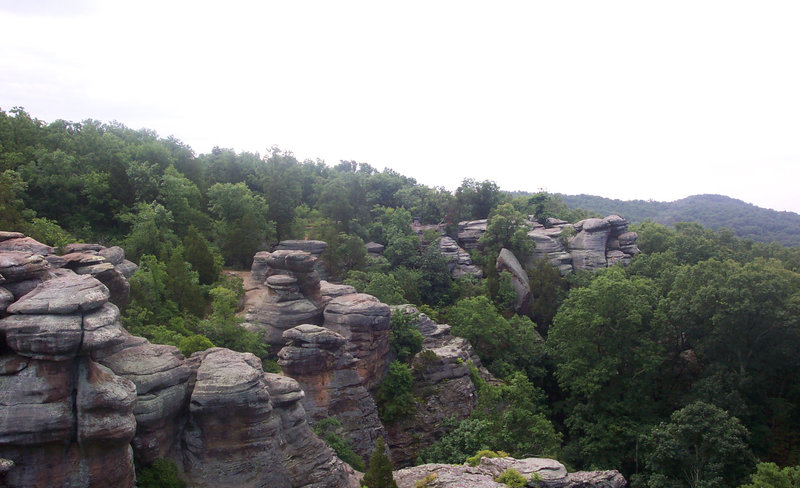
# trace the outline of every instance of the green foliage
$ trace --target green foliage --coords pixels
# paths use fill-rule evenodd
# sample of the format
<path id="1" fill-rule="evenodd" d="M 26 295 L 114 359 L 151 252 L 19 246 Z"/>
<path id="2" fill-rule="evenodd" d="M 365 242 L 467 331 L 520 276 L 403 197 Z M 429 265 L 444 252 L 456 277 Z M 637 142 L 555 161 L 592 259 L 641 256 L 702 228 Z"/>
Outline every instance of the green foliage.
<path id="1" fill-rule="evenodd" d="M 194 334 L 183 338 L 178 345 L 181 352 L 187 358 L 191 356 L 195 352 L 202 351 L 216 346 L 205 336 L 197 334 Z"/>
<path id="2" fill-rule="evenodd" d="M 532 240 L 526 236 L 530 226 L 525 215 L 515 210 L 509 202 L 495 207 L 489 216 L 486 231 L 480 239 L 479 244 L 484 247 L 488 255 L 497 255 L 503 247 L 511 250 L 521 263 L 526 263 L 533 251 L 534 245 Z"/>
<path id="3" fill-rule="evenodd" d="M 393 476 L 391 462 L 385 451 L 385 444 L 383 438 L 379 436 L 375 448 L 370 457 L 367 470 L 362 481 L 363 485 L 369 488 L 398 488 Z"/>
<path id="4" fill-rule="evenodd" d="M 756 466 L 756 472 L 751 475 L 751 483 L 741 485 L 740 488 L 800 488 L 800 466 L 781 468 L 774 463 L 758 463 Z"/>
<path id="5" fill-rule="evenodd" d="M 390 321 L 390 343 L 392 350 L 398 361 L 407 362 L 416 354 L 422 350 L 423 337 L 416 325 L 419 320 L 419 313 L 407 313 L 403 310 L 395 310 L 392 314 Z"/>
<path id="6" fill-rule="evenodd" d="M 349 440 L 342 438 L 340 434 L 337 430 L 341 428 L 341 423 L 334 417 L 329 417 L 318 422 L 313 429 L 314 433 L 325 441 L 327 445 L 333 449 L 338 457 L 347 463 L 354 469 L 361 472 L 365 471 L 365 465 L 364 461 L 359 455 L 355 453 Z"/>
<path id="7" fill-rule="evenodd" d="M 182 478 L 175 463 L 172 461 L 164 459 L 156 459 L 151 465 L 137 470 L 136 475 L 137 487 L 142 488 L 186 488 L 187 484 Z"/>
<path id="8" fill-rule="evenodd" d="M 455 196 L 456 204 L 459 210 L 457 220 L 463 220 L 484 219 L 488 217 L 491 210 L 504 201 L 507 197 L 499 189 L 496 183 L 487 180 L 482 182 L 478 182 L 472 179 L 464 179 L 461 185 L 456 189 Z"/>
<path id="9" fill-rule="evenodd" d="M 209 285 L 217 281 L 222 265 L 222 257 L 217 253 L 213 252 L 208 241 L 194 226 L 190 226 L 187 231 L 183 241 L 185 260 L 191 265 L 193 270 L 197 272 L 200 284 L 205 285 Z"/>
<path id="10" fill-rule="evenodd" d="M 416 409 L 415 401 L 412 394 L 413 384 L 413 377 L 411 369 L 408 365 L 398 361 L 393 361 L 390 366 L 385 378 L 378 387 L 376 398 L 380 417 L 385 423 L 390 424 L 404 417 L 412 415 Z"/>
<path id="11" fill-rule="evenodd" d="M 373 295 L 382 302 L 391 305 L 397 305 L 407 302 L 404 298 L 402 289 L 392 274 L 388 274 L 376 272 L 366 272 L 355 270 L 351 270 L 347 274 L 344 284 L 350 285 L 356 288 L 357 292 Z"/>
<path id="12" fill-rule="evenodd" d="M 134 262 L 139 262 L 145 254 L 161 258 L 169 255 L 169 250 L 178 245 L 179 241 L 175 233 L 170 229 L 174 220 L 171 212 L 162 205 L 157 203 L 146 204 L 138 202 L 133 212 L 120 215 L 121 220 L 131 225 L 131 230 L 122 244 L 127 258 Z"/>
<path id="13" fill-rule="evenodd" d="M 18 227 L 28 236 L 40 242 L 59 248 L 63 247 L 71 243 L 76 242 L 75 238 L 65 230 L 55 221 L 45 218 L 33 218 L 28 224 Z"/>
<path id="14" fill-rule="evenodd" d="M 734 417 L 730 417 L 725 411 L 707 403 L 695 402 L 673 413 L 669 422 L 664 422 L 653 428 L 643 439 L 645 448 L 644 469 L 641 481 L 646 487 L 737 487 L 752 470 L 755 461 L 747 445 L 748 430 Z"/>
<path id="15" fill-rule="evenodd" d="M 421 479 L 415 482 L 415 488 L 428 488 L 433 486 L 436 481 L 437 477 L 437 473 L 432 473 L 428 475 Z"/>
<path id="16" fill-rule="evenodd" d="M 268 220 L 269 207 L 263 197 L 252 192 L 245 183 L 217 183 L 208 189 L 209 211 L 215 219 L 213 225 L 215 241 L 225 256 L 226 263 L 244 268 L 249 267 L 253 256 L 257 250 L 265 248 L 268 242 L 275 238 L 275 231 L 274 222 Z"/>
<path id="17" fill-rule="evenodd" d="M 513 468 L 508 468 L 499 476 L 495 478 L 496 482 L 505 484 L 510 487 L 515 488 L 525 488 L 528 479 Z"/>

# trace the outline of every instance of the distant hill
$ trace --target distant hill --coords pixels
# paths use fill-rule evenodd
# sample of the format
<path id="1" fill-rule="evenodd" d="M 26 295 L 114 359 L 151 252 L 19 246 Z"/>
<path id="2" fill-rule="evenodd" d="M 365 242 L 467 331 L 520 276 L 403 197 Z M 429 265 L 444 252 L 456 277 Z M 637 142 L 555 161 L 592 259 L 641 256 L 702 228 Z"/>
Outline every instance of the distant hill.
<path id="1" fill-rule="evenodd" d="M 776 242 L 788 246 L 800 246 L 800 214 L 762 208 L 728 196 L 707 194 L 690 196 L 673 202 L 662 202 L 638 200 L 624 201 L 583 194 L 581 195 L 559 195 L 570 208 L 580 208 L 603 215 L 618 214 L 626 218 L 633 223 L 639 223 L 648 219 L 665 225 L 671 225 L 677 222 L 695 222 L 712 229 L 729 228 L 739 237 L 761 242 Z"/>

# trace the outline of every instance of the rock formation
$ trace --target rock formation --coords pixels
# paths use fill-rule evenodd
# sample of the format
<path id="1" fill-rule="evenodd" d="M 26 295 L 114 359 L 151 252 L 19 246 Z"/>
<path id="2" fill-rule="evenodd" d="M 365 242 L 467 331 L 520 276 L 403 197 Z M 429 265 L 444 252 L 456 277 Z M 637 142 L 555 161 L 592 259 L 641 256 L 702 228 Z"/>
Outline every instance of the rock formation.
<path id="1" fill-rule="evenodd" d="M 482 235 L 486 232 L 487 226 L 487 219 L 483 219 L 479 220 L 458 222 L 458 234 L 457 236 L 459 245 L 467 250 L 470 250 L 478 247 L 478 241 Z"/>
<path id="2" fill-rule="evenodd" d="M 371 295 L 361 294 L 351 294 L 335 298 L 328 303 L 324 311 L 324 326 L 341 335 L 347 341 L 349 353 L 358 360 L 356 368 L 367 389 L 371 389 L 381 382 L 385 375 L 390 362 L 389 342 L 390 308 Z"/>
<path id="3" fill-rule="evenodd" d="M 498 256 L 496 262 L 496 266 L 498 273 L 505 271 L 511 274 L 511 283 L 514 289 L 516 296 L 514 304 L 515 311 L 519 313 L 525 313 L 530 309 L 531 289 L 527 273 L 515 256 L 510 250 L 503 248 Z"/>
<path id="4" fill-rule="evenodd" d="M 469 253 L 460 247 L 456 241 L 449 237 L 445 236 L 440 238 L 439 243 L 439 251 L 444 256 L 447 261 L 449 270 L 453 279 L 466 275 L 474 276 L 476 278 L 483 278 L 483 271 L 477 266 L 475 266 Z"/>
<path id="5" fill-rule="evenodd" d="M 321 258 L 322 253 L 326 250 L 328 246 L 326 242 L 317 240 L 285 240 L 280 242 L 274 249 L 274 251 L 283 250 L 294 250 L 307 252 L 316 258 L 314 268 L 317 272 L 322 280 L 327 280 L 329 277 L 328 271 L 325 266 Z"/>
<path id="6" fill-rule="evenodd" d="M 252 280 L 266 284 L 266 293 L 252 296 L 259 301 L 246 303 L 247 312 L 245 316 L 246 325 L 249 329 L 263 332 L 265 341 L 270 344 L 280 346 L 284 344 L 283 331 L 302 324 L 317 324 L 321 323 L 324 300 L 321 291 L 320 277 L 315 268 L 317 259 L 307 251 L 279 250 L 271 253 L 261 252 L 255 255 L 251 272 Z M 317 242 L 315 241 L 298 241 L 302 242 Z"/>
<path id="7" fill-rule="evenodd" d="M 489 458 L 483 457 L 478 466 L 437 464 L 422 465 L 395 471 L 394 476 L 399 488 L 414 488 L 419 481 L 427 479 L 429 483 L 423 486 L 434 488 L 507 488 L 505 484 L 493 480 L 507 469 L 513 468 L 529 480 L 526 486 L 548 488 L 622 488 L 628 483 L 618 471 L 604 471 L 568 473 L 563 465 L 554 460 L 539 458 L 516 459 L 512 458 Z M 530 480 L 535 474 L 538 480 Z"/>
<path id="8" fill-rule="evenodd" d="M 284 373 L 298 382 L 305 394 L 302 402 L 311 422 L 315 423 L 329 417 L 335 417 L 341 424 L 341 435 L 351 441 L 354 451 L 366 460 L 374 448 L 377 437 L 386 437 L 375 402 L 365 387 L 365 382 L 358 374 L 356 366 L 357 360 L 348 352 L 345 338 L 329 329 L 307 324 L 295 327 L 284 332 L 284 338 L 290 343 L 279 352 L 279 363 Z"/>
<path id="9" fill-rule="evenodd" d="M 412 464 L 420 449 L 432 445 L 447 433 L 442 423 L 449 418 L 462 420 L 470 415 L 477 402 L 476 389 L 470 377 L 469 364 L 470 360 L 488 379 L 490 373 L 481 367 L 481 362 L 467 340 L 450 335 L 450 325 L 435 323 L 424 314 L 419 314 L 416 325 L 424 337 L 423 348 L 416 356 L 412 363 L 415 376 L 415 396 L 421 399 L 413 416 L 399 420 L 387 427 L 388 435 L 387 442 L 390 448 L 393 463 L 396 468 Z M 408 305 L 393 307 L 393 313 L 417 314 L 417 309 Z"/>

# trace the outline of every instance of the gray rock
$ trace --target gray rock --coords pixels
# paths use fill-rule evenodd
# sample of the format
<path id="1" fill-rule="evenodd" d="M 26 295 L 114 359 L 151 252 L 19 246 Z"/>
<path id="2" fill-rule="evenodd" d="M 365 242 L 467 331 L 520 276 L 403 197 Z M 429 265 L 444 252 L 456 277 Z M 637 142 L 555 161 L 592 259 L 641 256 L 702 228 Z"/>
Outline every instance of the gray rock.
<path id="1" fill-rule="evenodd" d="M 120 313 L 118 307 L 111 303 L 107 303 L 98 309 L 85 314 L 82 321 L 83 335 L 80 351 L 82 353 L 87 353 L 115 346 L 125 342 L 125 336 L 120 321 Z"/>
<path id="2" fill-rule="evenodd" d="M 496 261 L 496 267 L 499 273 L 503 271 L 508 271 L 512 277 L 512 282 L 516 295 L 516 299 L 514 305 L 516 313 L 527 313 L 530 308 L 531 291 L 527 273 L 514 255 L 510 250 L 503 248 L 500 253 Z"/>
<path id="3" fill-rule="evenodd" d="M 82 317 L 79 313 L 71 315 L 12 315 L 0 320 L 0 330 L 5 336 L 7 345 L 18 354 L 29 358 L 59 361 L 76 358 L 82 339 Z"/>
<path id="4" fill-rule="evenodd" d="M 607 241 L 611 231 L 611 226 L 606 220 L 602 219 L 593 218 L 581 221 L 575 224 L 575 229 L 580 229 L 577 235 L 571 238 L 569 242 L 570 252 L 573 259 L 573 267 L 576 269 L 584 269 L 592 271 L 607 266 L 606 253 L 606 249 Z"/>
<path id="5" fill-rule="evenodd" d="M 64 254 L 77 253 L 83 253 L 88 251 L 95 252 L 101 251 L 105 247 L 101 245 L 96 243 L 72 243 L 64 246 L 63 250 Z"/>
<path id="6" fill-rule="evenodd" d="M 323 300 L 323 304 L 327 305 L 333 299 L 344 295 L 348 295 L 357 293 L 356 289 L 352 286 L 348 285 L 330 283 L 324 280 L 320 282 L 320 292 Z"/>
<path id="7" fill-rule="evenodd" d="M 41 255 L 53 254 L 55 250 L 54 248 L 41 243 L 29 237 L 18 237 L 0 241 L 0 251 L 18 251 Z"/>
<path id="8" fill-rule="evenodd" d="M 382 244 L 370 241 L 365 244 L 367 252 L 374 255 L 382 255 L 386 247 Z"/>
<path id="9" fill-rule="evenodd" d="M 0 251 L 0 273 L 4 278 L 6 282 L 14 282 L 26 280 L 41 276 L 50 266 L 46 259 L 40 255 L 22 251 Z"/>
<path id="10" fill-rule="evenodd" d="M 13 294 L 8 290 L 0 285 L 0 316 L 1 318 L 7 308 L 15 299 Z"/>
<path id="11" fill-rule="evenodd" d="M 122 264 L 125 260 L 125 255 L 124 251 L 121 247 L 117 246 L 113 246 L 111 247 L 98 250 L 98 254 L 103 257 L 109 262 L 115 266 Z"/>
<path id="12" fill-rule="evenodd" d="M 388 368 L 390 358 L 389 351 L 389 330 L 390 308 L 373 296 L 364 294 L 355 294 L 338 297 L 332 300 L 324 310 L 324 326 L 338 333 L 347 339 L 349 346 L 349 352 L 359 361 L 357 367 L 358 373 L 365 382 L 365 386 L 370 389 L 377 385 L 383 378 Z"/>
<path id="13" fill-rule="evenodd" d="M 135 272 L 139 266 L 132 262 L 127 260 L 123 260 L 123 262 L 114 267 L 127 279 L 131 277 Z"/>
<path id="14" fill-rule="evenodd" d="M 478 247 L 478 241 L 486 231 L 487 226 L 487 222 L 486 218 L 481 220 L 459 222 L 458 238 L 458 242 L 460 246 L 467 250 L 470 250 Z"/>
<path id="15" fill-rule="evenodd" d="M 19 232 L 4 231 L 0 231 L 0 242 L 11 239 L 23 238 L 25 235 Z"/>
<path id="16" fill-rule="evenodd" d="M 11 313 L 28 314 L 67 314 L 92 310 L 98 308 L 108 301 L 110 295 L 107 287 L 91 276 L 74 274 L 61 276 L 41 283 L 32 291 L 8 307 L 7 311 Z"/>

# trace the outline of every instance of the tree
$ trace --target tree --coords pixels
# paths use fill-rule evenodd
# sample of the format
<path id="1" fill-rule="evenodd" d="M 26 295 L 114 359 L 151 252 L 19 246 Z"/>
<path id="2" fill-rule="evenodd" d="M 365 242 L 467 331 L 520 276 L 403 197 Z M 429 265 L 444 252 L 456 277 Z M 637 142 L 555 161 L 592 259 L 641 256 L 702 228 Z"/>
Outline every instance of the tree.
<path id="1" fill-rule="evenodd" d="M 652 488 L 670 487 L 707 488 L 737 487 L 752 470 L 754 463 L 754 458 L 747 445 L 748 430 L 734 417 L 729 416 L 724 410 L 704 402 L 695 402 L 672 414 L 669 422 L 662 422 L 651 430 L 643 439 L 644 461 L 643 485 Z"/>
<path id="2" fill-rule="evenodd" d="M 751 474 L 751 483 L 743 485 L 739 488 L 796 488 L 800 487 L 800 466 L 780 468 L 774 463 L 769 462 L 767 463 L 759 463 L 756 467 L 756 473 Z"/>
<path id="3" fill-rule="evenodd" d="M 472 179 L 464 179 L 461 184 L 456 190 L 455 197 L 459 210 L 459 219 L 466 220 L 487 218 L 491 210 L 505 199 L 504 195 L 500 190 L 496 183 L 488 180 L 482 182 L 478 182 Z"/>
<path id="4" fill-rule="evenodd" d="M 385 443 L 382 437 L 379 437 L 377 441 L 374 449 L 370 457 L 367 470 L 364 475 L 362 482 L 367 488 L 398 488 L 393 476 L 392 471 L 392 464 L 385 451 Z"/>
<path id="5" fill-rule="evenodd" d="M 268 207 L 263 197 L 255 194 L 242 182 L 234 184 L 230 183 L 216 183 L 208 190 L 209 210 L 216 219 L 214 223 L 215 240 L 222 251 L 227 263 L 245 268 L 249 267 L 253 256 L 257 250 L 264 248 L 269 241 L 274 238 L 274 223 L 268 220 Z"/>
<path id="6" fill-rule="evenodd" d="M 508 202 L 497 206 L 491 213 L 488 220 L 487 230 L 481 238 L 479 244 L 484 247 L 489 256 L 497 256 L 503 247 L 511 250 L 521 263 L 526 263 L 533 252 L 534 245 L 532 240 L 526 235 L 530 228 L 526 216 L 519 212 Z M 494 265 L 493 261 L 489 261 L 488 265 Z"/>

